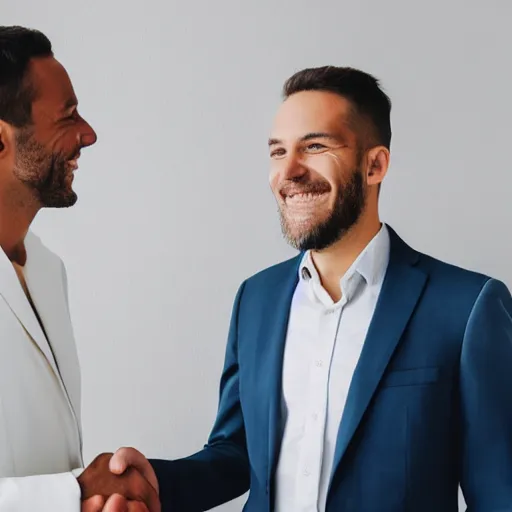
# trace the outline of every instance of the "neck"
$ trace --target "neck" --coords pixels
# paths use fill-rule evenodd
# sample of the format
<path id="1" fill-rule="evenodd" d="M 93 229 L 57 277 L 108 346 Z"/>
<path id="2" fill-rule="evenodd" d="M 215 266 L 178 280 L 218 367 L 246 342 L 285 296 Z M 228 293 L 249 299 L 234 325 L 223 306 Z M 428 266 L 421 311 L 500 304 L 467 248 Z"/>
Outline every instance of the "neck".
<path id="1" fill-rule="evenodd" d="M 26 262 L 26 253 L 24 241 L 32 222 L 40 208 L 40 206 L 35 199 L 26 192 L 24 193 L 18 189 L 13 191 L 13 187 L 1 187 L 0 198 L 0 245 L 4 252 L 10 260 L 23 266 Z"/>
<path id="2" fill-rule="evenodd" d="M 341 297 L 340 281 L 350 267 L 365 248 L 381 229 L 381 223 L 378 214 L 371 215 L 363 212 L 358 222 L 339 240 L 332 245 L 325 249 L 320 251 L 312 251 L 311 255 L 316 268 L 318 272 L 323 286 L 334 301 L 338 301 Z"/>

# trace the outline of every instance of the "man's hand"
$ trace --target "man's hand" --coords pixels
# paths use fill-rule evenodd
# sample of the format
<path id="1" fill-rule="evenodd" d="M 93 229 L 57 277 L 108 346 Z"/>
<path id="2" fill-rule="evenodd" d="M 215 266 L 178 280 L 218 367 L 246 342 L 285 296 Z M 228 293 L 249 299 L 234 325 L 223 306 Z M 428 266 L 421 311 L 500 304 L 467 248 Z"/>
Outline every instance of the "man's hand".
<path id="1" fill-rule="evenodd" d="M 146 505 L 148 512 L 161 512 L 161 507 L 158 495 L 158 485 L 155 486 L 146 479 L 141 472 L 134 467 L 128 467 L 120 473 L 116 474 L 110 470 L 109 464 L 112 457 L 111 453 L 105 453 L 98 456 L 84 471 L 78 478 L 82 494 L 83 506 L 91 508 L 82 508 L 82 512 L 95 512 L 100 498 L 109 498 L 104 504 L 104 510 L 108 512 L 141 512 L 147 509 L 136 508 L 141 506 L 136 501 Z M 120 495 L 115 497 L 112 495 Z"/>
<path id="2" fill-rule="evenodd" d="M 158 480 L 152 466 L 144 455 L 134 448 L 120 448 L 112 457 L 109 465 L 112 472 L 117 475 L 122 475 L 127 469 L 132 468 L 136 469 L 153 487 L 158 494 L 159 492 Z"/>

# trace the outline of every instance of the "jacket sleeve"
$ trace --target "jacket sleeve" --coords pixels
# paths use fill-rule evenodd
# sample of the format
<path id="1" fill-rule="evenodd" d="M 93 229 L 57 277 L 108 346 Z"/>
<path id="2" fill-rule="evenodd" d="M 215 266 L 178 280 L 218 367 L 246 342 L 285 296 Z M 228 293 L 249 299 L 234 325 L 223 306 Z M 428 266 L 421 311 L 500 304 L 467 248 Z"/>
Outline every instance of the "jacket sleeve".
<path id="1" fill-rule="evenodd" d="M 501 282 L 491 279 L 484 286 L 475 303 L 468 322 L 462 348 L 460 366 L 461 422 L 461 486 L 469 512 L 512 512 L 512 298 L 506 286 Z"/>
<path id="2" fill-rule="evenodd" d="M 239 393 L 238 338 L 238 316 L 244 288 L 244 283 L 238 291 L 233 308 L 225 356 L 225 362 L 220 384 L 220 396 L 217 417 L 207 444 L 200 452 L 186 458 L 172 461 L 154 459 L 150 460 L 159 481 L 162 512 L 193 512 L 207 510 L 238 497 L 249 489 L 249 464 L 246 443 L 244 423 Z"/>
<path id="3" fill-rule="evenodd" d="M 81 492 L 76 477 L 80 469 L 76 472 L 71 472 L 56 474 L 9 478 L 0 478 L 0 512 L 25 512 L 38 510 L 42 512 L 46 511 L 59 512 L 81 512 Z"/>

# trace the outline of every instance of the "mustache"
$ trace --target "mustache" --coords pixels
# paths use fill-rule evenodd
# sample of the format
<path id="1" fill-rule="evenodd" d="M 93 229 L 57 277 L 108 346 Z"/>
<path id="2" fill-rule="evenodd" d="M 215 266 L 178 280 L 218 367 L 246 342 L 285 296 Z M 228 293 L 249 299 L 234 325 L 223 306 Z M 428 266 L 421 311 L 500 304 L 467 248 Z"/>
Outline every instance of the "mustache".
<path id="1" fill-rule="evenodd" d="M 51 154 L 52 164 L 58 166 L 64 165 L 70 160 L 74 160 L 80 157 L 81 150 L 81 146 L 76 148 L 71 152 L 60 152 Z"/>
<path id="2" fill-rule="evenodd" d="M 281 186 L 279 191 L 282 196 L 291 196 L 299 194 L 319 194 L 326 193 L 330 192 L 331 188 L 327 182 L 321 181 L 303 183 L 291 182 L 286 182 Z"/>
<path id="3" fill-rule="evenodd" d="M 77 146 L 73 153 L 70 154 L 69 158 L 67 158 L 67 160 L 71 160 L 79 158 L 81 152 L 82 146 Z"/>

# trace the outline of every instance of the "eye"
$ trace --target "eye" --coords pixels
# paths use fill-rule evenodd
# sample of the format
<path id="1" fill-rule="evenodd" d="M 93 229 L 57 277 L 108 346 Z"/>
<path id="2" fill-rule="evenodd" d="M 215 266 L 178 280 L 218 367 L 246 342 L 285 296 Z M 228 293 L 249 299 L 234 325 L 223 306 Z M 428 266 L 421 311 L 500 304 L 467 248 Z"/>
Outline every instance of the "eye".
<path id="1" fill-rule="evenodd" d="M 317 151 L 321 150 L 326 149 L 326 146 L 320 143 L 312 143 L 307 146 L 306 149 L 312 151 Z"/>
<path id="2" fill-rule="evenodd" d="M 75 108 L 70 114 L 63 117 L 62 120 L 65 121 L 74 121 L 78 119 L 80 117 L 77 110 Z"/>
<path id="3" fill-rule="evenodd" d="M 272 151 L 271 150 L 270 157 L 272 158 L 281 157 L 279 156 L 284 156 L 285 152 L 284 148 L 277 148 Z"/>

